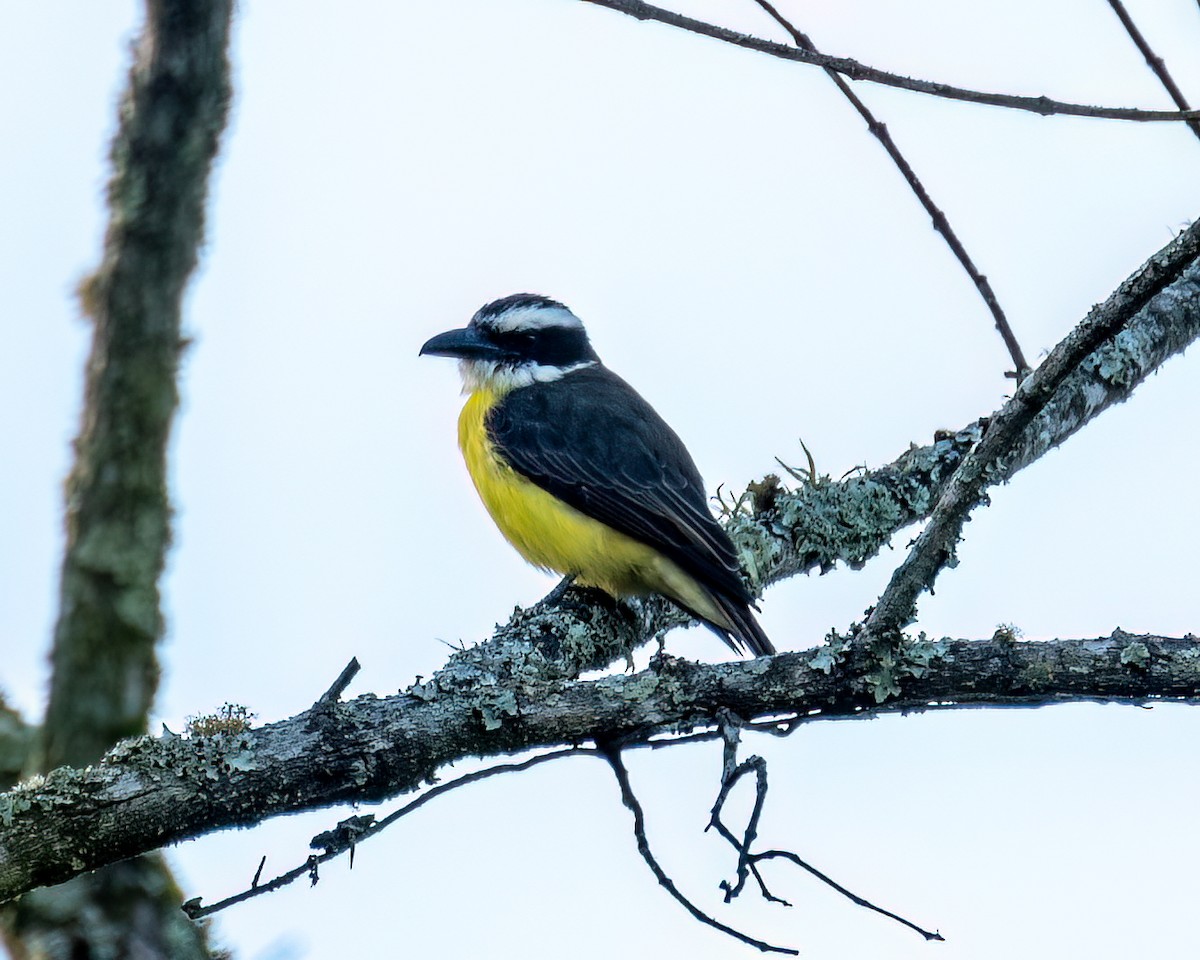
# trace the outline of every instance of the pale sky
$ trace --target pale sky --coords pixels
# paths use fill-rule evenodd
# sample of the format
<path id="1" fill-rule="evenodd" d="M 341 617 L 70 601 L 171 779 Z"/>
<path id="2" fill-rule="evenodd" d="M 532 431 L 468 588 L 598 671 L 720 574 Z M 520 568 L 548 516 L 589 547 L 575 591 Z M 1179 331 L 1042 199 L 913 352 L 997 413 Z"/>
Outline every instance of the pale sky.
<path id="1" fill-rule="evenodd" d="M 875 141 L 821 73 L 569 0 L 478 0 L 433 4 L 243 2 L 235 29 L 236 101 L 211 196 L 209 242 L 187 301 L 183 399 L 171 455 L 177 533 L 164 589 L 169 628 L 157 718 L 171 727 L 231 700 L 272 721 L 306 709 L 353 654 L 364 666 L 349 693 L 390 694 L 443 663 L 448 643 L 473 642 L 553 585 L 506 545 L 477 502 L 454 445 L 460 390 L 453 363 L 416 356 L 428 336 L 464 323 L 482 302 L 520 290 L 561 298 L 584 320 L 603 359 L 648 398 L 687 442 L 709 485 L 739 490 L 783 460 L 803 463 L 798 437 L 833 478 L 997 409 L 1010 386 L 1007 355 L 977 295 Z M 749 739 L 772 766 L 763 842 L 793 850 L 860 894 L 947 935 L 933 945 L 782 866 L 771 877 L 792 910 L 744 899 L 725 908 L 717 888 L 736 862 L 703 827 L 719 781 L 715 745 L 628 758 L 658 856 L 683 890 L 723 921 L 812 958 L 1109 958 L 1194 952 L 1198 711 L 1086 705 L 1037 710 L 969 711 L 808 726 L 787 740 Z M 455 958 L 732 958 L 758 955 L 689 919 L 641 864 L 611 776 L 601 764 L 575 760 L 456 791 L 324 871 L 315 890 L 301 884 L 220 915 L 217 934 L 244 960 L 318 960 L 357 953 Z M 115 0 L 102 4 L 25 4 L 0 35 L 3 211 L 0 220 L 0 435 L 8 452 L 0 482 L 8 517 L 0 541 L 0 685 L 31 716 L 41 711 L 61 545 L 61 487 L 76 426 L 88 332 L 71 298 L 75 282 L 99 261 L 107 145 L 140 9 Z M 922 603 L 919 627 L 934 636 L 983 637 L 1012 622 L 1030 639 L 1200 630 L 1195 568 L 1200 370 L 1194 353 L 1170 362 L 1126 403 L 1016 478 L 966 528 L 960 563 Z M 1029 358 L 1038 358 L 1200 209 L 1200 142 L 1183 128 L 1024 115 L 860 85 L 996 289 Z M 1022 0 L 986 5 L 944 0 L 854 0 L 826 6 L 782 5 L 823 50 L 894 71 L 967 86 L 1111 105 L 1170 106 L 1103 0 Z M 309 838 L 347 814 L 333 809 L 190 842 L 170 853 L 188 895 L 214 900 L 246 887 L 263 853 L 268 876 L 303 860 Z M 761 621 L 780 649 L 811 647 L 874 602 L 911 535 L 864 569 L 796 579 L 767 591 Z M 1200 100 L 1200 11 L 1193 0 L 1127 0 L 1131 12 L 1195 103 Z M 781 39 L 753 5 L 697 1 L 679 9 Z M 717 637 L 693 630 L 669 636 L 669 652 L 708 661 L 727 655 Z"/>

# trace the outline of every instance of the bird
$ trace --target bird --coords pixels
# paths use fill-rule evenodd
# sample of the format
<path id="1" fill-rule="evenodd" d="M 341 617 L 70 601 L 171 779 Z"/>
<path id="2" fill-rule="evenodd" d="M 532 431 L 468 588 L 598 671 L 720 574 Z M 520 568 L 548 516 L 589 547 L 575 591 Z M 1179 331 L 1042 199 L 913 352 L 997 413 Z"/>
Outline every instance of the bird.
<path id="1" fill-rule="evenodd" d="M 660 594 L 714 630 L 736 654 L 770 655 L 776 651 L 751 609 L 755 600 L 741 577 L 734 545 L 708 509 L 702 478 L 683 442 L 645 399 L 601 362 L 581 321 L 564 304 L 543 295 L 524 293 L 498 299 L 480 308 L 465 327 L 437 334 L 422 345 L 419 354 L 457 358 L 466 399 L 458 421 L 458 443 L 477 493 L 504 537 L 531 565 L 572 578 L 578 586 L 597 588 L 615 598 Z"/>

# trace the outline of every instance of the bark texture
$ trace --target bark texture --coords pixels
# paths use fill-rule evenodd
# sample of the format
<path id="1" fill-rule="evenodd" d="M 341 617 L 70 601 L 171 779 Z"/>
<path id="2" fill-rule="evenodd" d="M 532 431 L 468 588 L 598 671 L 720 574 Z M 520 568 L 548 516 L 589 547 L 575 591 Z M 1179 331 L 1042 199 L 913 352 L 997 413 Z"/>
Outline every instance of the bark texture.
<path id="1" fill-rule="evenodd" d="M 94 326 L 81 424 L 67 488 L 67 540 L 53 648 L 50 699 L 38 746 L 27 766 L 37 769 L 92 763 L 119 740 L 145 731 L 159 676 L 156 647 L 164 629 L 157 585 L 171 537 L 165 452 L 178 399 L 176 377 L 180 354 L 182 298 L 202 241 L 208 178 L 226 120 L 231 92 L 228 53 L 232 0 L 149 0 L 111 152 L 113 173 L 108 190 L 109 220 L 101 266 L 80 288 L 81 304 Z M 4 940 L 14 958 L 201 958 L 211 956 L 202 928 L 187 921 L 179 910 L 181 896 L 160 856 L 151 856 L 29 896 L 2 915 Z"/>
<path id="2" fill-rule="evenodd" d="M 1002 634 L 989 641 L 922 641 L 905 644 L 889 669 L 900 691 L 881 706 L 877 697 L 879 663 L 863 649 L 829 647 L 716 666 L 662 658 L 649 670 L 587 682 L 537 679 L 537 652 L 528 649 L 530 668 L 524 676 L 479 673 L 472 683 L 432 681 L 387 699 L 366 695 L 346 703 L 324 702 L 293 718 L 258 729 L 193 738 L 144 736 L 121 743 L 98 764 L 81 771 L 64 768 L 0 796 L 0 899 L 221 827 L 253 825 L 270 816 L 351 801 L 372 801 L 417 788 L 450 760 L 595 740 L 636 737 L 712 723 L 719 710 L 728 710 L 745 720 L 788 713 L 806 722 L 879 710 L 919 710 L 983 704 L 1032 706 L 1083 700 L 1200 700 L 1200 640 L 1128 635 L 1119 631 L 1106 638 L 1025 644 Z M 512 699 L 504 709 L 496 701 L 498 687 Z"/>

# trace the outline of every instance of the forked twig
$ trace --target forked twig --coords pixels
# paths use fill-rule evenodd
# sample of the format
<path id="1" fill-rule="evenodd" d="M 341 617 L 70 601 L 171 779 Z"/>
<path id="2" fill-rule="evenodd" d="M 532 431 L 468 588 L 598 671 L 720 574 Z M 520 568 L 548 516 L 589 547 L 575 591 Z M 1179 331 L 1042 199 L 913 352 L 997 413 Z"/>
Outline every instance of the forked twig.
<path id="1" fill-rule="evenodd" d="M 1121 0 L 1108 0 L 1110 6 L 1119 19 L 1133 42 L 1175 103 L 1180 109 L 1186 111 L 1192 108 L 1168 70 L 1164 60 L 1154 52 L 1132 19 Z M 1200 121 L 1190 120 L 1186 123 L 1195 135 L 1200 139 Z"/>
<path id="2" fill-rule="evenodd" d="M 619 746 L 611 744 L 599 745 L 599 752 L 604 756 L 613 772 L 619 787 L 623 803 L 633 813 L 635 838 L 639 852 L 661 886 L 697 920 L 761 951 L 798 956 L 799 950 L 773 945 L 749 936 L 726 925 L 705 913 L 683 895 L 655 858 L 649 847 L 646 835 L 644 812 L 632 788 L 628 773 L 623 763 Z"/>
<path id="3" fill-rule="evenodd" d="M 725 881 L 721 884 L 727 902 L 740 894 L 749 875 L 754 875 L 764 899 L 790 906 L 788 902 L 772 894 L 758 870 L 758 864 L 765 860 L 786 859 L 800 867 L 857 905 L 891 919 L 916 932 L 929 941 L 945 941 L 939 932 L 927 930 L 897 914 L 874 904 L 844 887 L 791 851 L 771 850 L 755 853 L 751 852 L 751 845 L 756 838 L 759 820 L 764 807 L 767 790 L 767 771 L 766 760 L 754 755 L 737 766 L 731 775 L 723 777 L 722 786 L 712 810 L 709 826 L 717 831 L 738 853 L 737 883 L 732 885 Z M 721 820 L 721 812 L 732 789 L 741 778 L 751 772 L 755 773 L 756 781 L 755 803 L 742 838 L 738 838 Z M 727 754 L 722 767 L 728 767 Z"/>
<path id="4" fill-rule="evenodd" d="M 318 865 L 348 852 L 353 853 L 355 846 L 374 836 L 403 817 L 439 796 L 457 788 L 504 773 L 519 772 L 544 763 L 570 756 L 594 754 L 598 751 L 592 748 L 570 747 L 535 756 L 519 762 L 495 765 L 434 786 L 392 813 L 364 829 L 340 832 L 346 836 L 343 842 L 322 844 L 325 848 L 323 852 L 311 855 L 301 864 L 265 883 L 259 883 L 264 857 L 249 888 L 240 893 L 206 906 L 201 906 L 201 898 L 194 898 L 183 905 L 184 912 L 193 920 L 204 918 L 239 903 L 284 887 L 305 876 L 316 882 Z M 336 836 L 338 832 L 336 828 L 323 836 Z"/>
<path id="5" fill-rule="evenodd" d="M 736 767 L 722 779 L 722 786 L 710 814 L 709 828 L 714 829 L 738 850 L 737 879 L 733 885 L 723 880 L 720 885 L 727 903 L 741 894 L 755 861 L 749 849 L 757 838 L 758 824 L 764 807 L 767 789 L 767 773 L 765 760 L 758 756 L 751 756 Z M 755 772 L 758 786 L 753 807 L 740 842 L 719 817 L 731 790 L 743 776 L 751 771 Z M 754 870 L 756 878 L 765 898 L 784 903 L 770 893 L 760 875 Z"/>
<path id="6" fill-rule="evenodd" d="M 1020 110 L 1046 116 L 1058 114 L 1092 118 L 1148 122 L 1180 122 L 1200 118 L 1200 111 L 1163 111 L 1128 108 L 1101 107 L 1055 100 L 1044 96 L 1035 97 L 990 93 L 899 75 L 868 66 L 848 58 L 831 57 L 747 35 L 637 0 L 584 0 L 640 20 L 651 20 L 747 49 L 784 59 L 832 69 L 853 80 L 862 80 L 942 98 Z"/>

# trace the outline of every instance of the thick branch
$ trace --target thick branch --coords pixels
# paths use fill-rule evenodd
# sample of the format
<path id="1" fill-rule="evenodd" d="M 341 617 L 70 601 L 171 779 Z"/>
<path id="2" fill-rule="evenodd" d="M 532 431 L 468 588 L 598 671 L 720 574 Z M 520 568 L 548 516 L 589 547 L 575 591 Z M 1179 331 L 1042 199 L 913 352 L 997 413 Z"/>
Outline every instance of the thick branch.
<path id="1" fill-rule="evenodd" d="M 25 722 L 17 711 L 8 706 L 0 694 L 0 790 L 7 789 L 15 783 L 26 768 L 33 743 L 35 733 L 35 729 Z"/>
<path id="2" fill-rule="evenodd" d="M 84 408 L 67 493 L 67 547 L 63 562 L 49 704 L 42 732 L 42 756 L 29 764 L 40 769 L 93 762 L 117 740 L 145 730 L 158 679 L 156 645 L 163 632 L 158 583 L 170 537 L 165 451 L 177 402 L 176 374 L 181 350 L 182 297 L 202 244 L 208 178 L 227 115 L 231 91 L 228 52 L 232 0 L 147 0 L 145 23 L 137 45 L 111 151 L 113 172 L 108 191 L 109 219 L 101 266 L 80 288 L 81 306 L 95 326 L 87 365 Z M 5 943 L 16 959 L 110 956 L 170 956 L 177 959 L 210 957 L 203 929 L 187 921 L 179 911 L 179 891 L 160 857 L 146 857 L 24 899 L 1 918 Z"/>
<path id="3" fill-rule="evenodd" d="M 181 349 L 181 300 L 202 240 L 207 180 L 231 99 L 227 51 L 232 3 L 164 3 L 152 0 L 120 112 L 120 126 L 112 147 L 113 174 L 108 193 L 110 217 L 101 267 L 81 288 L 81 304 L 95 326 L 87 368 L 85 403 L 74 464 L 67 486 L 67 549 L 63 566 L 59 619 L 55 632 L 52 683 L 45 727 L 45 767 L 90 762 L 119 739 L 143 731 L 159 676 L 154 647 L 163 629 L 157 586 L 170 536 L 166 476 L 166 447 L 177 402 L 176 373 Z"/>
<path id="4" fill-rule="evenodd" d="M 253 825 L 271 816 L 352 801 L 372 801 L 419 788 L 444 764 L 463 758 L 595 740 L 641 737 L 668 726 L 710 724 L 723 708 L 747 719 L 792 712 L 807 720 L 850 716 L 873 710 L 908 710 L 973 705 L 1039 705 L 1084 700 L 1142 701 L 1161 697 L 1200 703 L 1200 640 L 1138 637 L 1118 632 L 1109 638 L 1022 644 L 1000 636 L 988 642 L 946 641 L 906 645 L 896 672 L 903 675 L 901 694 L 879 707 L 872 692 L 872 658 L 851 650 L 836 670 L 827 649 L 718 665 L 662 660 L 655 669 L 588 682 L 512 681 L 516 709 L 496 724 L 489 683 L 426 700 L 413 691 L 384 699 L 366 696 L 338 705 L 320 704 L 296 717 L 252 731 L 197 739 L 140 737 L 117 746 L 99 763 L 81 771 L 61 769 L 0 796 L 0 901 L 140 853 L 224 827 Z"/>
<path id="5" fill-rule="evenodd" d="M 737 46 L 783 59 L 809 64 L 835 71 L 853 80 L 863 80 L 942 98 L 1021 110 L 1046 115 L 1060 114 L 1094 118 L 1160 122 L 1178 122 L 1200 119 L 1200 111 L 1156 111 L 1131 108 L 1109 108 L 1058 101 L 1044 96 L 1034 97 L 988 93 L 920 79 L 902 76 L 868 66 L 847 58 L 833 57 L 743 34 L 637 0 L 584 0 L 641 20 L 651 20 Z"/>

